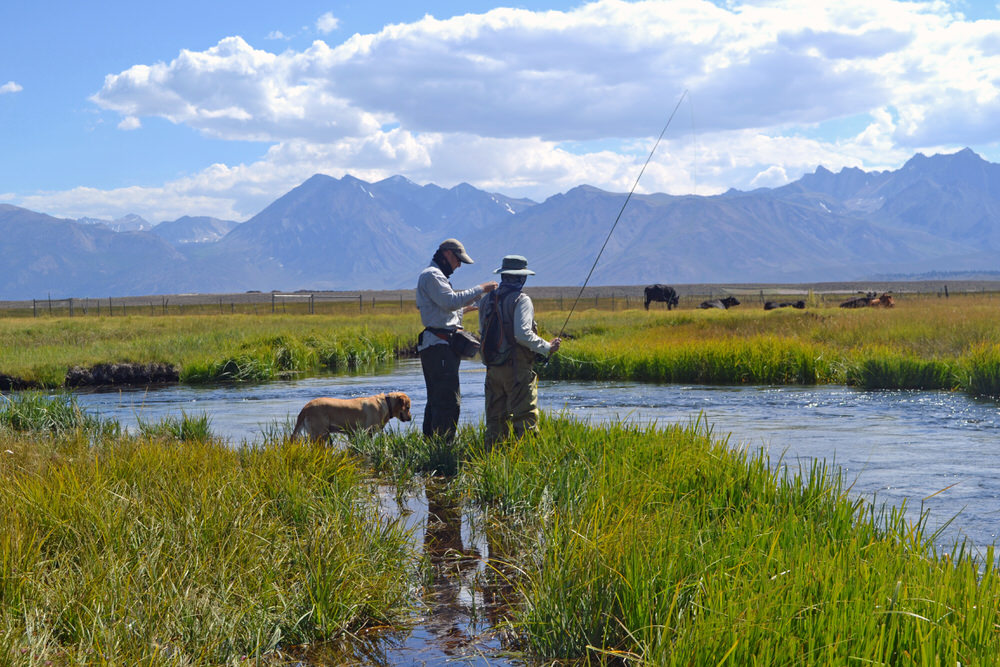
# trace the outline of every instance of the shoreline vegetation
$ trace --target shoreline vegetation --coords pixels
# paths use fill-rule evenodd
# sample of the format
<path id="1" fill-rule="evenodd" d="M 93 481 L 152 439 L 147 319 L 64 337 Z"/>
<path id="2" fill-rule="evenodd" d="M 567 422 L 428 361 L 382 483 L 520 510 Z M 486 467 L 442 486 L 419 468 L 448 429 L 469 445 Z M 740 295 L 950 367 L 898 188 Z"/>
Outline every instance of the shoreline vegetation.
<path id="1" fill-rule="evenodd" d="M 654 306 L 646 312 L 636 300 L 628 307 L 615 297 L 580 301 L 562 333 L 572 301 L 561 298 L 536 301 L 536 313 L 543 335 L 565 334 L 564 348 L 538 371 L 544 379 L 616 380 L 710 384 L 841 384 L 866 389 L 933 389 L 965 391 L 975 396 L 1000 396 L 1000 345 L 995 332 L 1000 296 L 988 292 L 898 296 L 895 309 L 840 309 L 828 295 L 809 294 L 806 308 L 766 311 L 750 301 L 730 310 L 698 310 L 690 299 L 671 312 Z M 334 314 L 304 314 L 302 302 L 289 306 L 292 312 L 258 315 L 211 311 L 190 315 L 135 314 L 116 317 L 0 317 L 0 390 L 164 383 L 262 382 L 305 374 L 351 370 L 413 356 L 419 319 L 412 302 L 390 301 L 385 309 L 351 310 L 357 306 L 340 304 Z M 470 316 L 468 324 L 474 331 L 477 319 Z"/>
<path id="2" fill-rule="evenodd" d="M 0 398 L 0 564 L 0 664 L 226 664 L 345 659 L 371 636 L 397 638 L 406 633 L 426 569 L 413 537 L 374 500 L 374 485 L 388 481 L 403 492 L 426 477 L 441 477 L 447 493 L 488 517 L 489 571 L 508 603 L 493 622 L 504 629 L 505 647 L 527 661 L 632 664 L 986 664 L 1000 652 L 1000 584 L 993 547 L 979 553 L 961 542 L 946 552 L 902 510 L 851 497 L 838 472 L 822 465 L 791 472 L 759 452 L 734 450 L 704 423 L 663 427 L 594 426 L 544 414 L 539 435 L 484 452 L 481 428 L 464 427 L 454 445 L 427 443 L 416 433 L 352 437 L 343 448 L 292 442 L 277 428 L 255 446 L 214 439 L 207 414 L 142 424 L 135 434 L 80 412 L 71 395 L 21 392 Z M 842 383 L 865 388 L 932 388 L 1000 395 L 1000 348 L 995 331 L 999 301 L 989 294 L 898 296 L 895 309 L 841 309 L 811 294 L 806 309 L 769 311 L 747 304 L 732 310 L 697 310 L 689 300 L 673 311 L 581 304 L 567 326 L 563 350 L 539 370 L 544 377 L 719 383 Z M 113 366 L 175 371 L 179 382 L 261 382 L 298 373 L 362 368 L 410 355 L 420 319 L 412 308 L 382 312 L 162 315 L 0 318 L 0 373 L 30 387 L 63 387 L 70 372 L 115 378 Z M 557 335 L 567 316 L 566 302 L 539 300 L 536 314 L 544 336 Z"/>
<path id="3" fill-rule="evenodd" d="M 407 633 L 426 567 L 400 521 L 381 513 L 372 480 L 397 484 L 400 493 L 429 477 L 486 517 L 487 583 L 503 593 L 504 605 L 490 620 L 503 633 L 505 650 L 529 664 L 987 664 L 1000 650 L 1000 581 L 993 547 L 975 554 L 962 543 L 940 554 L 923 521 L 909 522 L 902 511 L 851 498 L 838 473 L 821 464 L 789 473 L 759 452 L 734 450 L 704 423 L 663 427 L 597 426 L 543 414 L 540 434 L 484 451 L 482 428 L 463 427 L 454 444 L 428 443 L 415 432 L 351 437 L 345 447 L 313 445 L 273 432 L 260 446 L 232 445 L 214 439 L 204 418 L 145 425 L 136 435 L 81 413 L 70 398 L 27 393 L 2 402 L 0 409 L 0 564 L 0 664 L 230 664 L 345 663 L 394 664 L 371 643 L 391 646 Z"/>

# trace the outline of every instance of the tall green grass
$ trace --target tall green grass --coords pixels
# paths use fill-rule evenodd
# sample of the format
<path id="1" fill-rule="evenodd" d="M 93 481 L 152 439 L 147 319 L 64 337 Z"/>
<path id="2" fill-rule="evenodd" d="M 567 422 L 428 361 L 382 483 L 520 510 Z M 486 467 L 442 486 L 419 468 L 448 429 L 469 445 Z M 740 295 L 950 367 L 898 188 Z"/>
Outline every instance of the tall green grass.
<path id="1" fill-rule="evenodd" d="M 183 411 L 180 417 L 168 416 L 156 421 L 147 420 L 140 417 L 138 421 L 138 432 L 144 437 L 156 439 L 174 440 L 183 442 L 192 441 L 206 441 L 212 438 L 210 416 L 204 412 L 199 415 L 189 415 Z"/>
<path id="2" fill-rule="evenodd" d="M 421 326 L 415 310 L 407 313 L 358 316 L 324 315 L 131 316 L 114 318 L 0 319 L 0 373 L 48 388 L 62 386 L 69 368 L 128 362 L 139 364 L 169 364 L 180 369 L 181 382 L 253 382 L 274 379 L 295 373 L 355 368 L 390 360 L 409 351 Z"/>
<path id="3" fill-rule="evenodd" d="M 79 431 L 41 440 L 31 434 L 0 432 L 0 516 L 5 517 L 0 537 L 0 664 L 242 664 L 248 657 L 253 663 L 283 647 L 351 637 L 364 628 L 402 622 L 411 604 L 410 587 L 417 563 L 401 525 L 376 513 L 365 478 L 352 457 L 328 448 L 281 441 L 254 448 L 198 439 L 167 447 L 160 437 L 104 437 L 93 440 Z"/>
<path id="4" fill-rule="evenodd" d="M 514 621 L 530 654 L 543 661 L 631 662 L 662 665 L 989 664 L 1000 651 L 1000 585 L 992 549 L 976 558 L 959 546 L 952 553 L 938 556 L 920 524 L 908 523 L 899 510 L 878 510 L 847 497 L 838 476 L 821 464 L 788 475 L 761 454 L 735 453 L 700 425 L 659 429 L 617 425 L 598 427 L 558 419 L 543 421 L 541 437 L 522 439 L 472 462 L 465 471 L 467 489 L 482 505 L 524 522 L 521 589 L 525 600 Z"/>
<path id="5" fill-rule="evenodd" d="M 119 428 L 116 422 L 107 422 L 81 410 L 73 396 L 68 394 L 51 397 L 37 391 L 16 392 L 8 396 L 0 395 L 0 431 L 24 432 L 57 434 L 78 433 L 113 436 L 118 434 Z"/>
<path id="6" fill-rule="evenodd" d="M 893 310 L 844 310 L 832 308 L 790 312 L 742 311 L 697 311 L 600 313 L 586 312 L 576 316 L 567 329 L 569 341 L 538 371 L 543 378 L 596 380 L 621 379 L 682 383 L 727 384 L 845 384 L 867 389 L 959 389 L 975 395 L 1000 396 L 1000 354 L 995 353 L 995 306 L 989 299 L 923 300 L 911 305 L 905 300 Z"/>

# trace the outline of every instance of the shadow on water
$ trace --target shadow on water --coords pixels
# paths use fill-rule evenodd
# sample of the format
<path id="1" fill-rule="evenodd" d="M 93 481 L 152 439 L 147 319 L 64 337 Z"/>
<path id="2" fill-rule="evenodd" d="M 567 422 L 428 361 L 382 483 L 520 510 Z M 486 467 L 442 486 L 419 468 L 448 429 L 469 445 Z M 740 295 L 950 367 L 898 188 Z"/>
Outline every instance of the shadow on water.
<path id="1" fill-rule="evenodd" d="M 346 640 L 308 647 L 287 647 L 271 658 L 271 664 L 312 665 L 375 665 L 381 667 L 447 665 L 487 665 L 491 667 L 511 667 L 529 664 L 513 656 L 509 649 L 514 637 L 506 628 L 509 610 L 514 598 L 513 570 L 500 555 L 505 553 L 499 531 L 490 529 L 482 513 L 465 506 L 449 492 L 441 479 L 428 478 L 401 492 L 395 487 L 379 486 L 375 497 L 380 511 L 386 519 L 399 521 L 407 528 L 421 561 L 419 585 L 414 588 L 414 613 L 406 629 L 376 628 Z"/>

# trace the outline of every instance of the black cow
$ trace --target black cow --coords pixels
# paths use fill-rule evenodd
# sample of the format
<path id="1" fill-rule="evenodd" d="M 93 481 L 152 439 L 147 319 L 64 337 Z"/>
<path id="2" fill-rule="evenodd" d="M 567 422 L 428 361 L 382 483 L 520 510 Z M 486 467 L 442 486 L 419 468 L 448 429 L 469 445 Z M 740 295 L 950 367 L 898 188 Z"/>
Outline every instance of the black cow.
<path id="1" fill-rule="evenodd" d="M 804 300 L 799 300 L 794 302 L 773 302 L 769 301 L 764 303 L 764 309 L 767 310 L 789 307 L 800 309 L 804 309 L 806 305 Z"/>
<path id="2" fill-rule="evenodd" d="M 729 296 L 722 299 L 718 299 L 705 301 L 700 304 L 698 308 L 705 309 L 717 308 L 720 309 L 727 309 L 741 304 L 734 296 Z"/>
<path id="3" fill-rule="evenodd" d="M 674 306 L 678 305 L 679 301 L 676 291 L 672 287 L 660 284 L 656 284 L 645 287 L 644 293 L 645 297 L 645 309 L 648 310 L 650 302 L 654 301 L 661 302 L 665 302 L 669 311 Z"/>
<path id="4" fill-rule="evenodd" d="M 868 291 L 865 296 L 853 298 L 841 303 L 839 307 L 842 308 L 862 308 L 871 306 L 871 301 L 878 298 L 877 292 Z"/>

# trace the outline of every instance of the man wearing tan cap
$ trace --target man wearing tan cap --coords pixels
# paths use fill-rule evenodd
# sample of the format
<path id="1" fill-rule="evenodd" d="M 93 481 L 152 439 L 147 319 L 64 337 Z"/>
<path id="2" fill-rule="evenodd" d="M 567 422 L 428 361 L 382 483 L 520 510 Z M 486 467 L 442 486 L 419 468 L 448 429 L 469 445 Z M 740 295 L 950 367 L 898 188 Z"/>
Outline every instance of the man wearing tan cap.
<path id="1" fill-rule="evenodd" d="M 465 312 L 476 309 L 474 302 L 481 295 L 497 288 L 498 282 L 490 281 L 459 292 L 452 288 L 449 277 L 460 265 L 474 263 L 461 242 L 452 238 L 442 242 L 434 255 L 430 264 L 419 276 L 416 292 L 416 302 L 424 328 L 419 337 L 417 349 L 420 357 L 427 391 L 427 401 L 424 412 L 422 430 L 426 437 L 438 436 L 451 441 L 456 431 L 460 413 L 461 397 L 459 375 L 460 357 L 451 349 L 450 340 L 454 332 L 462 328 L 462 317 Z"/>

